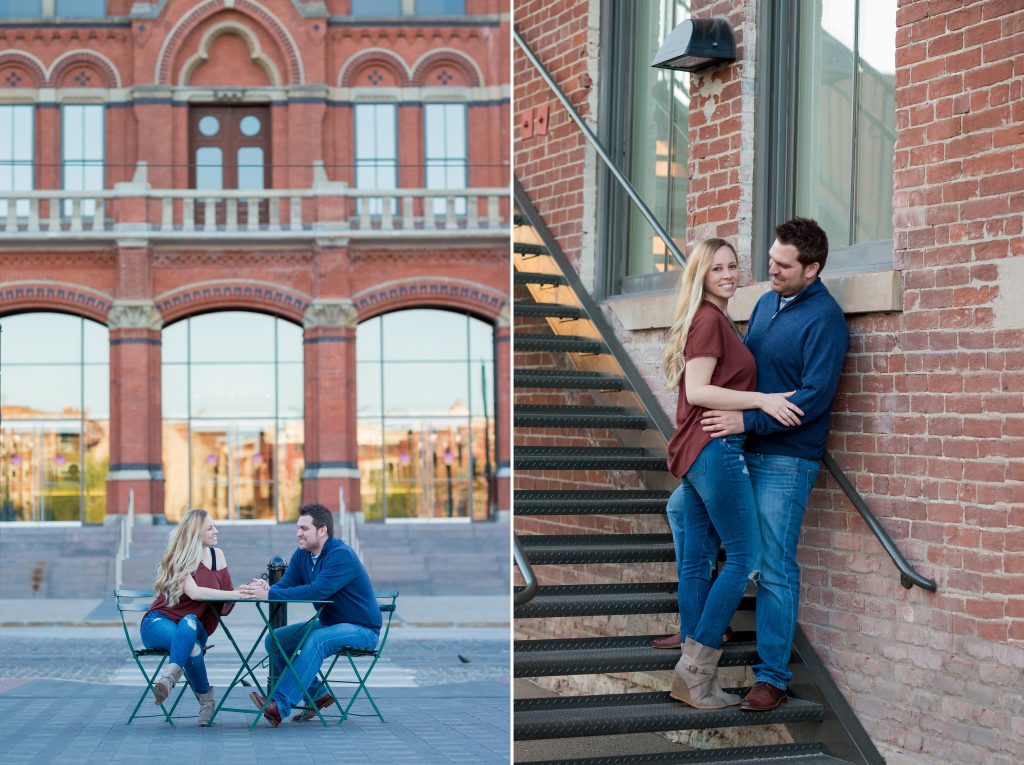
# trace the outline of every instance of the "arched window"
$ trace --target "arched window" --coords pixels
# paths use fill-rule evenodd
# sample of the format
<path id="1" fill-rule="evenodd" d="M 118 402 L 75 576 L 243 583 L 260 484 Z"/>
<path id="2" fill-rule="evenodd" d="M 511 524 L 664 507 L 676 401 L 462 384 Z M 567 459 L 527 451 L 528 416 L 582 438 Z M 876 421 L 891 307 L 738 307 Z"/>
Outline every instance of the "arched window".
<path id="1" fill-rule="evenodd" d="M 493 327 L 467 315 L 432 309 L 412 309 L 386 314 L 363 322 L 357 329 L 357 383 L 359 459 L 363 511 L 367 520 L 488 519 L 494 508 L 494 374 Z"/>
<path id="2" fill-rule="evenodd" d="M 271 316 L 249 312 L 227 311 L 190 317 L 164 328 L 162 342 L 163 460 L 165 477 L 165 515 L 174 522 L 190 507 L 204 508 L 221 520 L 254 519 L 286 521 L 296 518 L 300 500 L 303 459 L 303 340 L 301 327 Z"/>
<path id="3" fill-rule="evenodd" d="M 104 522 L 109 454 L 109 337 L 107 328 L 97 322 L 65 314 L 40 312 L 7 316 L 0 321 L 2 328 L 0 399 L 2 422 L 0 429 L 0 521 L 76 521 L 98 524 Z"/>

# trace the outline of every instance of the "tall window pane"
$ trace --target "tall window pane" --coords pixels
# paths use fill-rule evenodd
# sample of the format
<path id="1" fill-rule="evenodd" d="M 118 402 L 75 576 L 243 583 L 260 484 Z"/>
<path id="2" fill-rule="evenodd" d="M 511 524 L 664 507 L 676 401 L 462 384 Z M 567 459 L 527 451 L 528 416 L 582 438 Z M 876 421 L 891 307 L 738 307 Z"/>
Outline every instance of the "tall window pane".
<path id="1" fill-rule="evenodd" d="M 65 105 L 62 109 L 63 188 L 70 191 L 97 191 L 104 189 L 104 107 L 100 105 Z M 95 213 L 95 200 L 88 199 L 82 202 L 80 214 L 92 217 Z M 72 205 L 69 200 L 65 205 L 64 215 L 72 215 Z"/>
<path id="2" fill-rule="evenodd" d="M 467 144 L 466 140 L 467 110 L 465 104 L 428 104 L 424 106 L 425 129 L 425 141 L 426 185 L 428 189 L 464 189 L 467 185 Z M 444 199 L 435 199 L 433 205 L 434 215 L 446 214 L 446 203 Z M 455 200 L 455 212 L 460 215 L 466 213 L 466 198 L 460 197 Z"/>
<path id="3" fill-rule="evenodd" d="M 493 328 L 466 315 L 430 309 L 415 309 L 391 313 L 361 323 L 357 331 L 358 431 L 362 505 L 367 520 L 438 519 L 488 519 L 494 508 Z"/>
<path id="4" fill-rule="evenodd" d="M 166 515 L 176 521 L 190 507 L 203 507 L 220 520 L 255 519 L 287 521 L 297 517 L 303 464 L 302 331 L 279 318 L 248 312 L 228 311 L 195 316 L 169 326 L 163 331 L 163 444 Z"/>
<path id="5" fill-rule="evenodd" d="M 0 109 L 0 192 L 26 191 L 34 189 L 34 107 L 27 105 L 2 105 Z M 29 212 L 29 200 L 18 200 L 16 209 L 19 216 L 27 216 Z M 6 200 L 0 200 L 0 215 L 6 216 L 8 211 Z"/>
<path id="6" fill-rule="evenodd" d="M 397 188 L 397 175 L 396 106 L 392 104 L 356 104 L 355 109 L 356 187 L 361 190 L 388 190 Z M 379 215 L 382 211 L 381 199 L 369 199 L 370 214 Z M 396 208 L 395 201 L 391 200 L 393 214 Z"/>
<path id="7" fill-rule="evenodd" d="M 895 137 L 895 0 L 815 0 L 800 5 L 796 154 L 795 213 L 815 218 L 828 234 L 832 248 L 892 238 L 892 166 Z"/>
<path id="8" fill-rule="evenodd" d="M 109 453 L 109 342 L 106 327 L 82 318 L 62 314 L 42 312 L 3 317 L 2 367 L 3 371 L 0 437 L 0 520 L 104 522 Z"/>

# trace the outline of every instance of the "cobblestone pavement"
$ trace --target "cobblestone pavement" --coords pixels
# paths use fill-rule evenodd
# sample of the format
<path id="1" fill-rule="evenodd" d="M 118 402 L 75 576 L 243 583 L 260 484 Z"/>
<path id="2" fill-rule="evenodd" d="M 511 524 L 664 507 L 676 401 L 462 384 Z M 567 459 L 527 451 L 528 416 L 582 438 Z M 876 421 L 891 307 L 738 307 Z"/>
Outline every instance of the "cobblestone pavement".
<path id="1" fill-rule="evenodd" d="M 332 761 L 407 763 L 508 763 L 510 747 L 509 645 L 506 630 L 400 629 L 391 632 L 383 661 L 374 670 L 370 685 L 387 721 L 382 724 L 374 717 L 352 717 L 341 726 L 286 722 L 275 730 L 261 720 L 254 731 L 247 730 L 253 716 L 224 712 L 212 729 L 195 728 L 196 701 L 188 693 L 181 703 L 173 730 L 159 717 L 138 718 L 131 727 L 124 725 L 140 693 L 142 680 L 128 653 L 121 628 L 0 628 L 0 763 L 179 762 L 183 754 L 203 762 L 250 763 L 289 761 L 297 756 L 322 757 L 327 750 Z M 232 675 L 239 661 L 223 635 L 214 634 L 215 649 L 207 656 L 211 680 Z M 238 644 L 248 647 L 254 642 L 259 630 L 236 630 Z M 237 689 L 230 699 L 247 706 L 243 689 Z M 159 710 L 147 702 L 141 712 L 151 714 Z"/>

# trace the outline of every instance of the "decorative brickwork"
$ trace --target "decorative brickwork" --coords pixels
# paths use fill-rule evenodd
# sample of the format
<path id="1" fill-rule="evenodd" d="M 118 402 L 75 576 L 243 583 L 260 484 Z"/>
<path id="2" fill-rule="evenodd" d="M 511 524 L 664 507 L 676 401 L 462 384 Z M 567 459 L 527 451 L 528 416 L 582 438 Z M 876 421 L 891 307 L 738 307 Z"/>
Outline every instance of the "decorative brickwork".
<path id="1" fill-rule="evenodd" d="M 48 84 L 52 87 L 68 87 L 117 88 L 121 87 L 121 78 L 115 67 L 106 57 L 92 51 L 83 50 L 67 52 L 60 57 L 51 65 Z M 95 73 L 95 78 L 87 80 L 79 76 L 82 71 Z"/>
<path id="2" fill-rule="evenodd" d="M 0 82 L 4 88 L 38 88 L 45 87 L 48 78 L 43 66 L 35 57 L 19 51 L 6 50 L 0 53 Z"/>
<path id="3" fill-rule="evenodd" d="M 339 87 L 349 87 L 371 85 L 394 85 L 402 87 L 408 87 L 413 83 L 407 66 L 400 57 L 390 51 L 383 49 L 374 49 L 360 53 L 344 63 L 339 73 L 338 80 Z M 375 69 L 382 69 L 389 74 L 393 82 L 389 83 L 385 81 L 375 82 L 371 80 L 363 81 L 364 71 L 368 75 Z"/>
<path id="4" fill-rule="evenodd" d="M 303 296 L 265 284 L 243 283 L 206 283 L 201 285 L 188 285 L 157 298 L 156 306 L 168 323 L 184 316 L 213 309 L 229 307 L 266 312 L 281 315 L 300 323 L 303 315 L 310 305 L 309 296 Z"/>

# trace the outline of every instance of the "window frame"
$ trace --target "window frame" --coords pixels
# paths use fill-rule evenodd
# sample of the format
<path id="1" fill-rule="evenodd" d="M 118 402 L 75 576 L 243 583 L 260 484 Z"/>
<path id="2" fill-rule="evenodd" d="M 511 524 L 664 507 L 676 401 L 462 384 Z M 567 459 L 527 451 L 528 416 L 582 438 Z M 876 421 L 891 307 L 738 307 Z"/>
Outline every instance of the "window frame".
<path id="1" fill-rule="evenodd" d="M 469 188 L 468 140 L 469 136 L 468 103 L 458 101 L 424 102 L 422 109 L 423 116 L 424 180 L 424 188 L 430 190 L 444 190 Z M 429 113 L 432 107 L 461 107 L 462 131 L 462 157 L 452 157 L 447 155 L 447 140 L 445 140 L 445 155 L 440 157 L 431 157 L 429 150 L 430 146 Z M 454 187 L 447 186 L 448 170 L 453 167 L 450 163 L 459 161 L 462 163 L 463 185 Z M 429 182 L 431 162 L 440 163 L 433 166 L 444 171 L 445 186 L 431 186 Z M 467 201 L 465 197 L 458 197 L 455 202 L 455 214 L 462 216 L 467 213 Z M 443 200 L 434 199 L 434 217 L 446 214 L 444 209 L 438 209 L 438 205 L 443 205 Z M 444 126 L 449 124 L 447 114 L 442 114 Z M 446 132 L 442 126 L 442 133 Z"/>
<path id="2" fill-rule="evenodd" d="M 399 104 L 389 101 L 364 101 L 353 104 L 353 188 L 362 191 L 392 191 L 400 188 L 399 159 Z M 360 135 L 359 124 L 359 110 L 366 107 L 388 107 L 392 109 L 393 134 L 392 155 L 390 160 L 382 159 L 376 153 L 372 158 L 360 159 L 359 148 Z M 361 167 L 371 167 L 375 169 L 374 176 L 376 181 L 378 171 L 385 166 L 377 163 L 392 161 L 393 187 L 364 187 L 359 184 L 359 171 Z M 383 200 L 371 200 L 370 211 L 371 216 L 380 216 L 383 212 Z M 391 198 L 391 214 L 396 216 L 398 207 L 398 198 Z M 361 213 L 363 200 L 357 198 L 356 210 Z M 361 161 L 372 163 L 367 165 L 361 165 Z"/>

